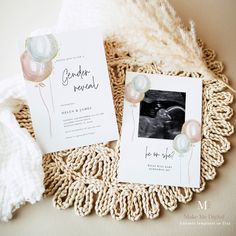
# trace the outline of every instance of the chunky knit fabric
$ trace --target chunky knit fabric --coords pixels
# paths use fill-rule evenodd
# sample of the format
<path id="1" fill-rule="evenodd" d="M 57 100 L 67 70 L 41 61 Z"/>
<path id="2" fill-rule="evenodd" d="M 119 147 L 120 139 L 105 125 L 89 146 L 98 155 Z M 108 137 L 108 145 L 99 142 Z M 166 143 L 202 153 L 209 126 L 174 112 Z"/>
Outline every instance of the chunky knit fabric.
<path id="1" fill-rule="evenodd" d="M 21 78 L 8 78 L 10 79 L 1 81 L 0 86 L 0 220 L 7 221 L 12 218 L 12 212 L 14 211 L 26 202 L 34 203 L 40 200 L 44 191 L 43 180 L 44 177 L 42 165 L 42 154 L 34 140 L 29 134 L 27 130 L 20 127 L 13 114 L 13 112 L 19 111 L 25 103 L 25 91 L 23 82 Z M 22 119 L 28 119 L 28 117 L 22 117 Z"/>

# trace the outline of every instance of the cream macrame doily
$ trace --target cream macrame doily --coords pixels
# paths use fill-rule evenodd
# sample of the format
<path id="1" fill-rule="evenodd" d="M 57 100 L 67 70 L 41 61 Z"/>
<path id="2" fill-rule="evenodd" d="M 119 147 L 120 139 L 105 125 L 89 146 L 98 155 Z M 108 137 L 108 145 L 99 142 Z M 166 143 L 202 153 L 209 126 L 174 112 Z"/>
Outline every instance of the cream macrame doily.
<path id="1" fill-rule="evenodd" d="M 204 59 L 209 69 L 213 71 L 219 78 L 218 80 L 204 81 L 203 94 L 202 142 L 201 159 L 201 183 L 200 188 L 186 188 L 169 186 L 149 185 L 122 183 L 117 183 L 117 169 L 119 158 L 119 142 L 93 145 L 48 154 L 43 157 L 43 165 L 45 173 L 45 196 L 49 196 L 53 195 L 53 201 L 56 208 L 63 209 L 73 206 L 78 215 L 83 216 L 90 214 L 94 209 L 97 215 L 102 216 L 106 215 L 110 213 L 117 221 L 126 217 L 133 221 L 139 220 L 144 215 L 150 219 L 158 218 L 160 211 L 160 206 L 167 210 L 173 211 L 177 208 L 178 202 L 186 203 L 192 200 L 194 193 L 199 193 L 205 189 L 206 181 L 215 179 L 216 173 L 216 169 L 223 164 L 224 160 L 223 154 L 227 152 L 230 148 L 230 144 L 227 137 L 234 133 L 234 128 L 228 120 L 233 116 L 233 110 L 229 105 L 233 100 L 233 95 L 225 90 L 225 85 L 220 80 L 227 82 L 227 77 L 222 74 L 223 66 L 221 62 L 215 60 L 215 52 L 206 48 L 200 40 L 198 45 L 202 48 L 204 55 Z M 111 40 L 107 40 L 105 46 L 108 66 L 118 124 L 120 130 L 122 123 L 122 118 L 123 100 L 125 77 L 126 71 L 132 71 L 162 74 L 161 69 L 157 64 L 150 64 L 142 66 L 136 66 L 131 63 L 127 64 L 127 58 L 130 62 L 129 54 L 119 50 L 119 44 Z M 16 116 L 21 126 L 27 129 L 33 136 L 33 131 L 29 111 L 26 105 Z M 201 77 L 199 73 L 192 73 L 180 71 L 167 73 L 170 75 Z"/>

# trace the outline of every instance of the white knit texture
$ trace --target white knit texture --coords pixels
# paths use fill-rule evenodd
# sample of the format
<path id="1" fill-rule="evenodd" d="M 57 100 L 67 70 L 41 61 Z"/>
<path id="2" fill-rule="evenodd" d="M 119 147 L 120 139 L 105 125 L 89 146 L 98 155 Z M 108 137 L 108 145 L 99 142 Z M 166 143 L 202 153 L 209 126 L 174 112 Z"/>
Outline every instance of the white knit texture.
<path id="1" fill-rule="evenodd" d="M 7 221 L 12 218 L 12 213 L 27 201 L 32 204 L 40 200 L 44 191 L 44 187 L 43 182 L 44 176 L 42 164 L 42 154 L 38 146 L 34 140 L 26 130 L 21 128 L 15 118 L 13 112 L 17 112 L 25 102 L 25 88 L 21 77 L 11 78 L 0 82 L 0 220 Z"/>
<path id="2" fill-rule="evenodd" d="M 109 9 L 109 1 L 105 0 L 95 0 L 97 1 L 91 0 L 64 0 L 62 6 L 58 21 L 57 28 L 58 32 L 63 31 L 71 30 L 84 29 L 92 27 L 97 27 L 103 29 L 103 31 L 106 31 L 102 28 L 104 27 L 104 22 L 106 22 L 106 15 L 103 14 L 103 12 L 107 12 Z"/>

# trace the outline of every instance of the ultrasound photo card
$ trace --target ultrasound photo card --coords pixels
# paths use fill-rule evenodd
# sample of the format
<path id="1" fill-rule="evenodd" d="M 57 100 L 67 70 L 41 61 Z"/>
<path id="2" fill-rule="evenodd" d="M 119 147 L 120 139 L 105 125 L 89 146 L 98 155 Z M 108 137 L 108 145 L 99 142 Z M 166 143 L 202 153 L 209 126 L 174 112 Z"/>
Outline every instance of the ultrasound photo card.
<path id="1" fill-rule="evenodd" d="M 200 165 L 201 141 L 192 144 L 187 152 L 183 153 L 179 153 L 173 147 L 173 141 L 177 135 L 181 134 L 183 125 L 187 120 L 195 120 L 201 124 L 202 108 L 202 80 L 198 78 L 194 78 L 141 73 L 127 72 L 126 79 L 126 85 L 131 83 L 133 79 L 139 75 L 145 75 L 148 79 L 150 83 L 150 88 L 146 92 L 142 101 L 134 105 L 124 99 L 123 119 L 121 137 L 121 154 L 119 162 L 118 175 L 118 181 L 123 182 L 177 186 L 186 187 L 200 187 Z"/>

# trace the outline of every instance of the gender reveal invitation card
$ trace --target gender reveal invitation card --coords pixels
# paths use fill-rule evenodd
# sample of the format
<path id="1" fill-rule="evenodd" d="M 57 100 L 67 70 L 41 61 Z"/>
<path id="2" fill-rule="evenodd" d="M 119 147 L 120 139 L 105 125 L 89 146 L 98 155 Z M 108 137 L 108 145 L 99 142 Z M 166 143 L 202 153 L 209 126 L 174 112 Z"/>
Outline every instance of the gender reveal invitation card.
<path id="1" fill-rule="evenodd" d="M 201 124 L 202 108 L 202 80 L 193 78 L 170 76 L 139 73 L 128 72 L 126 79 L 126 87 L 131 85 L 135 82 L 139 89 L 143 82 L 148 81 L 149 86 L 142 99 L 139 103 L 134 104 L 135 97 L 127 99 L 125 94 L 123 117 L 121 140 L 121 154 L 118 171 L 118 181 L 121 182 L 178 186 L 191 187 L 199 187 L 200 183 Z M 130 96 L 140 96 L 131 91 Z"/>
<path id="2" fill-rule="evenodd" d="M 21 63 L 28 96 L 28 103 L 30 108 L 36 140 L 44 153 L 48 153 L 56 151 L 98 143 L 110 141 L 118 139 L 118 132 L 109 78 L 107 68 L 102 37 L 97 29 L 89 29 L 75 32 L 68 32 L 60 34 L 51 34 L 33 37 L 27 39 L 21 49 Z"/>

